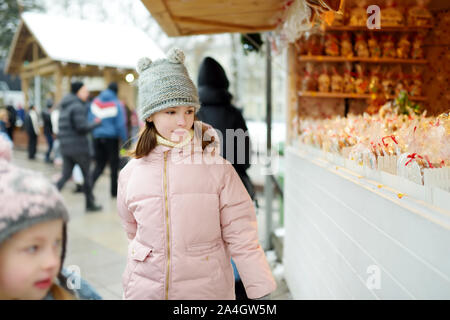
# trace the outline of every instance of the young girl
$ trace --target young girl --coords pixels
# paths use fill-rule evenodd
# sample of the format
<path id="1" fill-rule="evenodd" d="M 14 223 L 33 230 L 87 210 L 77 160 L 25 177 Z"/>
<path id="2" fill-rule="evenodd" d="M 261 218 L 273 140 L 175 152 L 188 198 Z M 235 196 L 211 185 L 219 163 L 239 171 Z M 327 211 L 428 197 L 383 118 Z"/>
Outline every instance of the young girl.
<path id="1" fill-rule="evenodd" d="M 207 127 L 194 120 L 194 113 L 200 109 L 196 87 L 191 80 L 184 65 L 184 53 L 178 49 L 172 49 L 168 54 L 168 58 L 153 62 L 145 57 L 138 62 L 139 82 L 139 117 L 147 123 L 138 140 L 133 159 L 124 167 L 119 176 L 117 207 L 125 230 L 130 241 L 127 264 L 123 277 L 124 299 L 235 299 L 233 270 L 230 261 L 230 256 L 235 261 L 249 298 L 254 299 L 265 297 L 275 290 L 276 285 L 263 251 L 258 242 L 256 217 L 251 199 L 232 165 L 219 156 L 210 143 L 213 138 L 205 134 Z"/>
<path id="2" fill-rule="evenodd" d="M 61 270 L 65 254 L 66 240 L 66 225 L 68 221 L 68 213 L 59 193 L 53 185 L 41 175 L 15 166 L 10 163 L 11 157 L 11 143 L 0 136 L 0 280 L 0 300 L 21 299 L 28 299 L 37 300 L 44 299 L 71 300 L 77 298 L 85 298 L 75 291 L 71 292 L 67 287 L 67 279 L 62 275 Z"/>

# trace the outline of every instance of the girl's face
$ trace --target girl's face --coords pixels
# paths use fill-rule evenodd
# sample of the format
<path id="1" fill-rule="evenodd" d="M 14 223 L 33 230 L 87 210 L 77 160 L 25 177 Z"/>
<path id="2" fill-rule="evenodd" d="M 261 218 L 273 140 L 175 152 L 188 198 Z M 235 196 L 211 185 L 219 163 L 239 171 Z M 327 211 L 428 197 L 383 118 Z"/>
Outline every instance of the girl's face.
<path id="1" fill-rule="evenodd" d="M 60 268 L 61 260 L 63 225 L 63 221 L 59 219 L 46 222 L 40 223 L 14 234 L 11 238 L 5 241 L 0 247 L 0 299 L 16 299 L 39 300 L 44 298 L 47 294 L 49 289 L 54 282 Z"/>
<path id="2" fill-rule="evenodd" d="M 146 120 L 150 122 L 153 121 L 157 131 L 164 138 L 175 143 L 179 143 L 183 141 L 188 135 L 189 131 L 192 127 L 194 122 L 194 118 L 195 108 L 187 106 L 178 106 L 163 110 L 154 114 Z"/>

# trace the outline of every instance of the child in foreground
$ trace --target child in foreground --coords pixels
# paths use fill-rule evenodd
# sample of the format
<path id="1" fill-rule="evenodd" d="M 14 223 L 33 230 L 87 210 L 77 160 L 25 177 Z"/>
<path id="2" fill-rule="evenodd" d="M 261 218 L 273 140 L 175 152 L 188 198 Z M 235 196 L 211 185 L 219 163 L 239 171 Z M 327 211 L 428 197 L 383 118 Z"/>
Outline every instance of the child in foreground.
<path id="1" fill-rule="evenodd" d="M 262 248 L 258 242 L 257 224 L 253 203 L 242 182 L 232 165 L 211 148 L 214 131 L 195 120 L 195 113 L 200 107 L 197 91 L 184 66 L 184 53 L 178 49 L 171 49 L 167 58 L 153 62 L 145 57 L 138 62 L 139 82 L 139 112 L 141 120 L 146 122 L 145 128 L 140 135 L 132 159 L 120 173 L 117 200 L 118 211 L 129 240 L 128 262 L 123 277 L 124 299 L 205 299 L 218 300 L 235 299 L 234 278 L 230 257 L 235 261 L 249 298 L 258 299 L 266 297 L 275 290 L 276 285 Z"/>
<path id="2" fill-rule="evenodd" d="M 66 228 L 69 217 L 61 195 L 51 183 L 43 176 L 35 172 L 17 167 L 10 163 L 12 155 L 12 143 L 0 136 L 0 296 L 0 300 L 63 300 L 86 299 L 93 297 L 100 298 L 91 288 L 84 286 L 82 291 L 69 289 L 67 279 L 62 272 L 62 267 L 65 255 L 66 243 Z"/>

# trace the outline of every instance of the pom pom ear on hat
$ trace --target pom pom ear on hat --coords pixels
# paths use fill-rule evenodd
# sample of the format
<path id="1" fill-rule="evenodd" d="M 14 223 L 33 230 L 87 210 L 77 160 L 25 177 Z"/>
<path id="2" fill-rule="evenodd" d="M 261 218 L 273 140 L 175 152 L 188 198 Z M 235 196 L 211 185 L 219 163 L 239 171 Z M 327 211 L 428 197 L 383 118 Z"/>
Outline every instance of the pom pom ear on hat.
<path id="1" fill-rule="evenodd" d="M 180 49 L 175 47 L 175 48 L 170 49 L 168 53 L 167 54 L 167 58 L 169 62 L 173 63 L 177 63 L 181 64 L 184 63 L 185 59 L 185 57 L 184 52 Z"/>
<path id="2" fill-rule="evenodd" d="M 142 57 L 138 62 L 137 67 L 136 69 L 139 74 L 143 72 L 145 70 L 149 68 L 152 62 L 152 60 L 151 59 L 147 57 Z"/>

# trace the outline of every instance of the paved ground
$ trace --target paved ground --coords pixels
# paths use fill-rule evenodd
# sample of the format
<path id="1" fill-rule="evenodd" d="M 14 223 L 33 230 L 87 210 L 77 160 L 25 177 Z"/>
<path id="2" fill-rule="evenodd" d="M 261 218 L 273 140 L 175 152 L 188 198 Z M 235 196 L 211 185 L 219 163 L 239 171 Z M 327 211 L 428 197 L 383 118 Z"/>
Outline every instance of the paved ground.
<path id="1" fill-rule="evenodd" d="M 77 266 L 81 272 L 81 276 L 93 286 L 104 299 L 121 299 L 122 295 L 121 277 L 126 264 L 127 242 L 124 232 L 120 224 L 116 208 L 115 200 L 109 196 L 109 178 L 105 172 L 97 182 L 94 193 L 98 202 L 102 204 L 103 208 L 102 212 L 86 214 L 84 210 L 84 194 L 71 192 L 75 189 L 75 185 L 71 180 L 66 184 L 62 193 L 69 210 L 71 220 L 68 227 L 68 248 L 65 266 Z M 17 165 L 42 172 L 51 179 L 56 180 L 60 173 L 60 169 L 44 163 L 42 152 L 37 154 L 37 159 L 33 161 L 28 160 L 24 150 L 15 150 L 13 161 Z M 272 294 L 272 299 L 292 299 L 283 277 L 283 269 L 281 264 L 277 263 L 274 252 L 270 250 L 267 255 L 278 284 L 278 290 Z M 263 241 L 264 221 L 264 208 L 260 206 L 258 217 L 260 240 Z M 258 201 L 263 205 L 262 198 Z"/>

